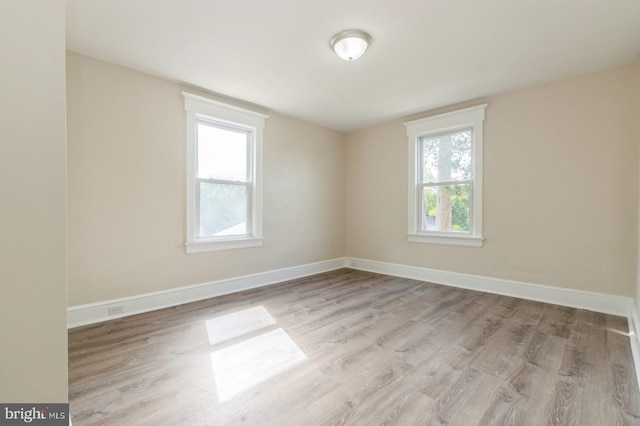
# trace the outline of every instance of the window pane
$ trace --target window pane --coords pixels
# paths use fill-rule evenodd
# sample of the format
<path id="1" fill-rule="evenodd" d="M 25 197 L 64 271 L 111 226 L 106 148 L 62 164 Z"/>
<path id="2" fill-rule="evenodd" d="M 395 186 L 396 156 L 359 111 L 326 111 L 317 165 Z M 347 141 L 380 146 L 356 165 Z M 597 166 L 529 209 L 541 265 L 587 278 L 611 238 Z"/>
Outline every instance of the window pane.
<path id="1" fill-rule="evenodd" d="M 248 132 L 219 127 L 203 122 L 198 122 L 197 131 L 197 176 L 201 178 L 208 178 L 235 181 L 248 181 L 247 164 Z"/>
<path id="2" fill-rule="evenodd" d="M 444 185 L 423 187 L 423 207 L 422 222 L 420 225 L 421 231 L 460 232 L 469 232 L 469 212 L 470 184 L 459 184 L 457 185 Z"/>
<path id="3" fill-rule="evenodd" d="M 248 203 L 248 187 L 244 185 L 221 184 L 215 183 L 199 182 L 199 237 L 213 236 L 242 235 L 247 235 Z"/>
<path id="4" fill-rule="evenodd" d="M 426 137 L 422 138 L 422 150 L 423 178 L 422 182 L 426 183 L 437 182 L 446 182 L 472 179 L 471 161 L 472 135 L 471 129 L 466 130 Z"/>

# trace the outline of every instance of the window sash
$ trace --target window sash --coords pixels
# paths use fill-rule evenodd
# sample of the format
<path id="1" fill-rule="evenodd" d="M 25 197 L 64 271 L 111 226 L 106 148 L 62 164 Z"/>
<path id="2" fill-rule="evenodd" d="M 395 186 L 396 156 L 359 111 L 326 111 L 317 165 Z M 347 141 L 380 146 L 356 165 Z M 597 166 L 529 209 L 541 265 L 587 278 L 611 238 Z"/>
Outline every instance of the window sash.
<path id="1" fill-rule="evenodd" d="M 470 164 L 469 179 L 474 180 L 474 149 L 475 136 L 473 127 L 464 127 L 459 129 L 446 131 L 436 132 L 421 135 L 418 140 L 418 149 L 419 149 L 417 158 L 422 162 L 417 165 L 417 170 L 419 171 L 418 178 L 418 182 L 427 182 L 424 178 L 424 163 L 426 159 L 425 146 L 427 140 L 444 137 L 467 132 L 470 132 L 470 149 L 469 147 Z M 436 183 L 443 182 L 435 179 L 428 182 Z"/>
<path id="2" fill-rule="evenodd" d="M 246 134 L 246 169 L 247 171 L 245 180 L 231 180 L 199 177 L 199 171 L 197 166 L 199 162 L 199 136 L 196 130 L 195 151 L 195 168 L 194 172 L 195 194 L 195 220 L 193 234 L 196 240 L 201 241 L 207 241 L 226 240 L 231 238 L 250 237 L 254 235 L 253 222 L 253 195 L 254 169 L 253 165 L 254 159 L 254 140 L 252 131 L 241 127 L 225 123 L 221 123 L 211 118 L 205 118 L 200 116 L 196 120 L 196 128 L 200 124 L 214 127 L 225 130 Z M 242 234 L 237 234 L 217 236 L 201 235 L 200 231 L 202 223 L 201 210 L 200 189 L 202 183 L 206 183 L 228 185 L 236 185 L 246 187 L 246 215 L 247 219 L 246 226 L 246 232 Z"/>
<path id="3" fill-rule="evenodd" d="M 473 235 L 473 228 L 474 224 L 473 217 L 473 213 L 474 199 L 473 201 L 474 184 L 474 180 L 461 180 L 457 181 L 440 182 L 418 183 L 416 186 L 416 206 L 419 206 L 419 213 L 416 218 L 416 230 L 421 234 L 454 235 Z M 469 218 L 468 231 L 442 231 L 425 229 L 423 225 L 423 219 L 426 215 L 424 201 L 424 189 L 428 187 L 450 186 L 454 185 L 469 185 L 469 210 L 468 214 Z"/>
<path id="4" fill-rule="evenodd" d="M 195 183 L 195 189 L 196 207 L 195 211 L 196 217 L 194 234 L 196 239 L 201 241 L 205 240 L 208 241 L 223 240 L 236 237 L 244 237 L 253 235 L 252 219 L 253 205 L 252 206 L 253 192 L 253 186 L 251 182 L 243 182 L 204 178 L 196 178 Z M 201 235 L 200 230 L 202 226 L 200 190 L 202 182 L 203 183 L 240 186 L 246 188 L 246 233 L 225 235 L 219 236 Z"/>
<path id="5" fill-rule="evenodd" d="M 418 212 L 416 219 L 415 228 L 419 234 L 432 235 L 473 235 L 474 220 L 473 219 L 473 208 L 474 202 L 473 198 L 474 178 L 474 158 L 475 140 L 473 128 L 465 127 L 460 129 L 430 133 L 421 135 L 417 140 L 416 171 L 417 171 L 416 194 L 416 204 Z M 471 157 L 470 172 L 470 179 L 461 180 L 435 181 L 431 181 L 425 182 L 424 175 L 424 163 L 426 159 L 425 149 L 424 145 L 428 139 L 456 134 L 469 130 L 471 134 L 471 142 L 470 153 Z M 469 185 L 469 221 L 468 230 L 464 231 L 447 231 L 429 230 L 425 228 L 423 220 L 426 216 L 424 198 L 424 189 L 428 187 L 433 187 L 457 185 L 463 185 L 465 184 Z"/>
<path id="6" fill-rule="evenodd" d="M 224 130 L 238 133 L 246 135 L 246 154 L 245 158 L 246 164 L 246 175 L 244 180 L 238 180 L 233 182 L 253 182 L 253 170 L 254 134 L 251 130 L 240 127 L 218 122 L 209 118 L 199 117 L 196 119 L 195 152 L 196 159 L 194 172 L 196 179 L 205 179 L 199 177 L 199 172 L 198 168 L 200 156 L 199 149 L 200 145 L 199 140 L 199 135 L 197 129 L 198 125 L 201 124 Z"/>

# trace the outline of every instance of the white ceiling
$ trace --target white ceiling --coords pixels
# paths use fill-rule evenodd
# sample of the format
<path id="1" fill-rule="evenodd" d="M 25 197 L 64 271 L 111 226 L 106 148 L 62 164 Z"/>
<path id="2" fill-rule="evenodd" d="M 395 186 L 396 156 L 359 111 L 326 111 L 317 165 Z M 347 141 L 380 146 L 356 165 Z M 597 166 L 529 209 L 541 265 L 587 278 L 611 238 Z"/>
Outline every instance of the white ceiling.
<path id="1" fill-rule="evenodd" d="M 640 0 L 149 0 L 67 0 L 67 48 L 73 51 L 259 105 L 280 113 L 341 131 L 351 131 L 414 113 L 467 100 L 633 62 L 640 56 Z M 347 28 L 357 28 L 367 31 L 374 41 L 363 57 L 353 62 L 342 61 L 330 50 L 329 41 L 334 34 Z"/>

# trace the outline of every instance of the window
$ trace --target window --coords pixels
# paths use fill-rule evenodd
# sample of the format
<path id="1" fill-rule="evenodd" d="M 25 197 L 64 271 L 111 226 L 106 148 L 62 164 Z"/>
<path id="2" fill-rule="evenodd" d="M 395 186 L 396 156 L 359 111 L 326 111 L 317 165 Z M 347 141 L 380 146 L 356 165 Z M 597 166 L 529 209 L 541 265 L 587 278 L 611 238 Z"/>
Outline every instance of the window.
<path id="1" fill-rule="evenodd" d="M 261 180 L 262 134 L 265 120 L 268 116 L 183 92 L 187 117 L 187 208 L 186 253 L 260 246 L 262 242 L 262 184 Z"/>
<path id="2" fill-rule="evenodd" d="M 482 231 L 482 139 L 485 104 L 478 106 L 426 118 L 405 123 L 409 141 L 409 213 L 408 240 L 414 242 L 459 245 L 481 247 L 483 242 Z"/>

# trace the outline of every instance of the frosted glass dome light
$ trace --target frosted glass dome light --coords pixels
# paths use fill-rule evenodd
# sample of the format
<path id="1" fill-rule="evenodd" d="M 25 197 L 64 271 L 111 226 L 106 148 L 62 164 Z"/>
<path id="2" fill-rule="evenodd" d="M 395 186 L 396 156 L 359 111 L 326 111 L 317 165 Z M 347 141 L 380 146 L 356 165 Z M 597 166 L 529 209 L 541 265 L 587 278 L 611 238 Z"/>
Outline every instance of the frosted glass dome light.
<path id="1" fill-rule="evenodd" d="M 371 37 L 366 32 L 355 29 L 343 31 L 335 35 L 331 40 L 331 46 L 338 56 L 343 59 L 348 61 L 352 61 L 357 59 L 363 55 L 371 41 Z"/>

